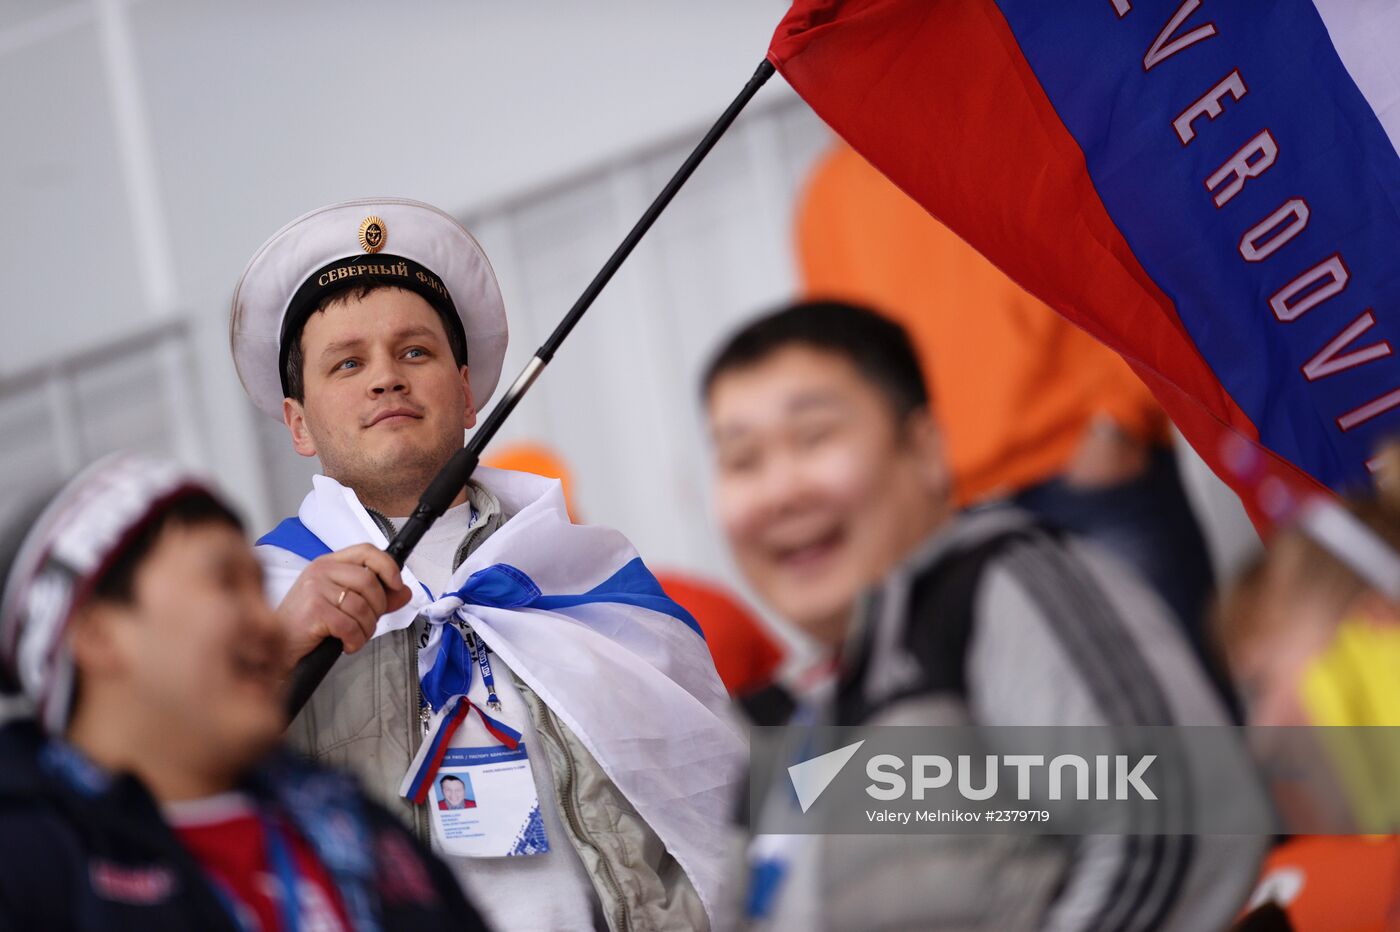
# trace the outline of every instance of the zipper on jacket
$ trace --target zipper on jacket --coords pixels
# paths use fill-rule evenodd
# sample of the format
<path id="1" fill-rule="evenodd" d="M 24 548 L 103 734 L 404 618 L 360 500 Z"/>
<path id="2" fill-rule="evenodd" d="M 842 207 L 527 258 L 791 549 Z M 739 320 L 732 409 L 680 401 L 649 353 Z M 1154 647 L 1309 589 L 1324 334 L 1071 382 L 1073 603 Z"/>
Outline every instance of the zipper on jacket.
<path id="1" fill-rule="evenodd" d="M 410 650 L 408 656 L 408 681 L 411 685 L 410 696 L 411 705 L 408 720 L 410 759 L 417 754 L 419 748 L 426 735 L 430 719 L 424 701 L 417 673 L 419 648 L 416 624 L 411 624 L 406 632 L 410 641 Z M 415 805 L 415 822 L 420 840 L 426 845 L 432 846 L 430 818 L 426 805 Z"/>
<path id="2" fill-rule="evenodd" d="M 597 853 L 601 870 L 602 879 L 613 895 L 618 906 L 618 930 L 631 930 L 630 909 L 611 864 L 600 848 L 584 829 L 575 804 L 576 771 L 572 757 L 554 718 L 537 694 L 531 690 L 530 695 L 540 724 L 549 731 L 551 737 L 560 750 L 565 764 L 565 772 L 556 789 L 556 796 L 564 816 L 576 838 Z"/>
<path id="3" fill-rule="evenodd" d="M 410 643 L 407 668 L 408 682 L 413 685 L 409 691 L 408 746 L 412 761 L 428 731 L 431 715 L 425 704 L 418 677 L 419 633 L 415 630 L 418 619 L 405 630 Z M 423 843 L 431 847 L 432 837 L 430 818 L 426 805 L 415 805 L 415 818 L 416 832 Z M 397 529 L 388 517 L 373 509 L 366 508 L 367 512 L 387 539 L 391 540 L 397 535 Z M 416 720 L 418 727 L 413 726 Z"/>

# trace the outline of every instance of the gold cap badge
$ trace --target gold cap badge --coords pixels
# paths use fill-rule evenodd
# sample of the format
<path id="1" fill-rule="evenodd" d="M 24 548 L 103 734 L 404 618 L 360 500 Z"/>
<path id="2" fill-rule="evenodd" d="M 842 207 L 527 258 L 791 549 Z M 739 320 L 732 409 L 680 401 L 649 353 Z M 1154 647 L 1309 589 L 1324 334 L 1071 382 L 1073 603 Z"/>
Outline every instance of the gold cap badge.
<path id="1" fill-rule="evenodd" d="M 369 216 L 362 221 L 359 228 L 359 243 L 364 251 L 371 254 L 379 252 L 384 246 L 387 239 L 387 230 L 383 221 L 378 216 Z"/>

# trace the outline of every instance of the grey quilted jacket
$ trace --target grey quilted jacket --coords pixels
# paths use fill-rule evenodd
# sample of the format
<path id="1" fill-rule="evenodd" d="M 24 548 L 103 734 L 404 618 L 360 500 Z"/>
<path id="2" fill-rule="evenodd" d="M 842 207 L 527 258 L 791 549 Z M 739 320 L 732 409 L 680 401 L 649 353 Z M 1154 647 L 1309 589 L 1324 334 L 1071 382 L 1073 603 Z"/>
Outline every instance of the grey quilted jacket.
<path id="1" fill-rule="evenodd" d="M 567 833 L 593 883 L 597 898 L 595 924 L 613 930 L 707 930 L 711 925 L 699 897 L 686 874 L 584 746 L 534 692 L 516 677 L 553 773 L 555 797 Z M 431 832 L 428 811 L 399 796 L 398 788 L 423 738 L 416 652 L 424 622 L 420 617 L 410 628 L 376 638 L 356 654 L 342 657 L 288 730 L 290 744 L 319 762 L 354 772 L 372 797 L 400 817 L 427 844 Z M 304 559 L 277 548 L 257 547 L 260 559 L 282 577 Z M 475 526 L 458 551 L 458 563 L 486 537 Z"/>

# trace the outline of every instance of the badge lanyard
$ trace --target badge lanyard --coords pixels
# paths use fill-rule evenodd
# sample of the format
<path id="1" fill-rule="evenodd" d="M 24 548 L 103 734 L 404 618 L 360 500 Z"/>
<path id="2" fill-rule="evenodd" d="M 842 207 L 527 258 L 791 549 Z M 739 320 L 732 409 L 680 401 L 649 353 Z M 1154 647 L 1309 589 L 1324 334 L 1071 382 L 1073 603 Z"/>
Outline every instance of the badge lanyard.
<path id="1" fill-rule="evenodd" d="M 455 733 L 473 710 L 478 714 L 487 732 L 508 749 L 513 750 L 520 744 L 521 734 L 493 717 L 469 698 L 472 664 L 480 669 L 488 697 L 485 706 L 498 713 L 501 707 L 485 642 L 467 625 L 454 626 L 446 619 L 440 654 L 431 674 L 420 682 L 426 707 L 431 709 L 423 742 L 400 786 L 400 794 L 417 804 L 425 804 L 434 779 Z M 443 668 L 457 671 L 442 679 L 435 676 L 438 670 L 437 664 L 445 664 Z M 453 652 L 464 649 L 470 656 L 453 661 Z"/>
<path id="2" fill-rule="evenodd" d="M 489 650 L 485 643 L 479 639 L 471 628 L 463 626 L 469 652 L 476 661 L 481 671 L 483 682 L 488 694 L 487 701 L 487 706 L 497 712 L 501 711 L 502 707 L 495 689 L 495 682 L 489 658 Z"/>
<path id="3" fill-rule="evenodd" d="M 263 817 L 262 821 L 265 836 L 268 860 L 276 873 L 281 891 L 280 906 L 282 932 L 298 932 L 300 923 L 300 905 L 298 889 L 298 877 L 289 843 L 284 833 L 269 819 Z"/>
<path id="4" fill-rule="evenodd" d="M 745 918 L 756 923 L 772 919 L 795 856 L 803 841 L 799 836 L 766 834 L 762 831 L 764 824 L 772 819 L 775 809 L 792 807 L 791 788 L 778 783 L 767 788 L 759 809 L 758 829 L 748 851 L 748 883 L 743 906 Z M 811 731 L 818 719 L 812 704 L 800 703 L 789 724 L 794 735 L 800 736 L 791 758 L 795 764 L 805 759 L 804 753 L 810 749 Z"/>
<path id="5" fill-rule="evenodd" d="M 757 833 L 748 851 L 749 877 L 743 905 L 745 917 L 753 923 L 762 923 L 772 919 L 794 860 L 808 839 L 804 836 L 767 834 L 762 831 L 764 824 L 773 821 L 778 809 L 794 806 L 796 802 L 790 786 L 784 782 L 768 787 L 760 807 Z M 788 723 L 795 741 L 789 751 L 791 762 L 798 763 L 813 756 L 814 729 L 830 722 L 828 709 L 835 683 L 832 665 L 824 662 L 800 675 L 797 706 Z"/>
<path id="6" fill-rule="evenodd" d="M 260 815 L 258 819 L 265 839 L 265 853 L 269 864 L 277 878 L 279 890 L 278 910 L 281 932 L 300 932 L 300 905 L 298 877 L 290 847 L 284 834 L 271 819 Z M 222 879 L 209 875 L 215 893 L 238 927 L 244 928 L 243 915 L 238 906 L 239 901 L 230 886 Z M 248 909 L 254 909 L 253 904 L 246 904 Z"/>

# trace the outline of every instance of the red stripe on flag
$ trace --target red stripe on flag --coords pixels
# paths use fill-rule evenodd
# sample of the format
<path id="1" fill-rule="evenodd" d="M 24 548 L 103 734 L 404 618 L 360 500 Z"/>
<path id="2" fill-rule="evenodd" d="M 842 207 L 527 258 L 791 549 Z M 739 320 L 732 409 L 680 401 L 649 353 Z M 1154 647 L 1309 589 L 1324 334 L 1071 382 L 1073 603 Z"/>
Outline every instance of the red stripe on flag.
<path id="1" fill-rule="evenodd" d="M 1259 501 L 1258 483 L 1267 475 L 1288 489 L 1290 498 L 1328 490 L 1297 468 L 1258 444 L 1258 430 L 1222 388 L 1179 320 L 1171 301 L 1145 272 L 1098 196 L 1079 146 L 1058 117 L 995 4 L 940 0 L 798 0 L 777 29 L 767 57 L 814 110 L 873 165 L 1029 292 L 1126 358 L 1208 465 L 1237 491 L 1258 527 L 1266 530 L 1279 515 Z M 1231 467 L 1230 440 L 1243 436 L 1259 453 L 1247 477 Z"/>

